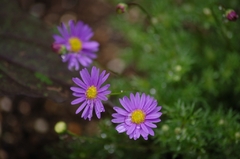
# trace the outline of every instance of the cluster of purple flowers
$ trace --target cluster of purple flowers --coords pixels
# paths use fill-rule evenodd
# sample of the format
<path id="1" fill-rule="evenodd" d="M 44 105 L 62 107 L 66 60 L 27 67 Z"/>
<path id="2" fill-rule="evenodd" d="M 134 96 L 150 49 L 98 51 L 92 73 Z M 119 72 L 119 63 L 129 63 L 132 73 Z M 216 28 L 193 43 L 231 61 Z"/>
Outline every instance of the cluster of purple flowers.
<path id="1" fill-rule="evenodd" d="M 157 101 L 152 97 L 143 93 L 141 95 L 138 91 L 136 94 L 130 94 L 130 99 L 126 96 L 119 100 L 123 108 L 114 105 L 113 109 L 117 112 L 112 114 L 112 122 L 118 124 L 115 129 L 120 133 L 126 132 L 130 139 L 137 140 L 141 135 L 146 140 L 148 139 L 148 135 L 154 136 L 154 132 L 152 129 L 157 127 L 156 123 L 160 122 L 161 111 L 161 106 L 158 106 Z M 93 33 L 90 27 L 82 22 L 73 23 L 75 21 L 70 21 L 67 28 L 63 23 L 58 29 L 61 35 L 54 35 L 55 42 L 53 43 L 52 47 L 54 51 L 61 55 L 63 62 L 68 62 L 68 67 L 71 71 L 74 68 L 79 71 L 80 65 L 87 67 L 91 64 L 93 59 L 96 58 L 96 51 L 98 51 L 99 44 L 94 41 L 89 41 L 93 34 Z M 102 85 L 108 79 L 109 75 L 105 70 L 101 72 L 94 65 L 89 73 L 88 68 L 83 68 L 80 72 L 80 78 L 76 77 L 71 80 L 77 85 L 70 88 L 73 92 L 73 94 L 76 98 L 70 103 L 73 105 L 80 104 L 75 114 L 82 112 L 81 116 L 82 118 L 91 120 L 94 112 L 99 120 L 101 117 L 101 113 L 105 111 L 102 101 L 107 101 L 111 91 L 109 90 L 110 84 Z"/>

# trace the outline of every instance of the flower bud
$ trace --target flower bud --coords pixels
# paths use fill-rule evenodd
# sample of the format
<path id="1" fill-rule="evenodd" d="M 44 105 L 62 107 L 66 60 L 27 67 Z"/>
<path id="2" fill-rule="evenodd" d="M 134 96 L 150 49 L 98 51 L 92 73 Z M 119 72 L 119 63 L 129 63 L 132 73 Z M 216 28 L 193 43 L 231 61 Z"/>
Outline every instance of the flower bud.
<path id="1" fill-rule="evenodd" d="M 61 55 L 66 53 L 67 51 L 65 46 L 61 44 L 53 43 L 51 47 L 53 51 L 59 54 L 61 54 Z"/>
<path id="2" fill-rule="evenodd" d="M 125 13 L 127 9 L 128 5 L 124 3 L 119 3 L 116 7 L 116 12 L 119 14 Z"/>
<path id="3" fill-rule="evenodd" d="M 60 133 L 58 134 L 64 133 L 67 129 L 67 124 L 65 122 L 61 121 L 60 121 L 56 123 L 54 128 L 55 132 Z"/>
<path id="4" fill-rule="evenodd" d="M 227 9 L 225 16 L 226 14 L 226 18 L 230 21 L 236 21 L 238 19 L 238 15 L 234 10 L 230 9 L 228 11 Z"/>

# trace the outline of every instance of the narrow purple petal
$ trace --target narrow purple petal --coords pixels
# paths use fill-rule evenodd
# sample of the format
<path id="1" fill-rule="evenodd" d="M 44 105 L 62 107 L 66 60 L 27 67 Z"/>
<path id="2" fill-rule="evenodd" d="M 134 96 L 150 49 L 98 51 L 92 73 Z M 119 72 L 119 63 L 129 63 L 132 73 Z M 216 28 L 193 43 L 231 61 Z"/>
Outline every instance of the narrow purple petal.
<path id="1" fill-rule="evenodd" d="M 136 108 L 137 106 L 139 110 L 140 102 L 140 95 L 137 91 L 135 98 L 135 102 Z"/>
<path id="2" fill-rule="evenodd" d="M 72 81 L 82 88 L 85 89 L 87 89 L 86 83 L 85 85 L 80 79 L 76 77 L 77 78 L 72 78 Z"/>
<path id="3" fill-rule="evenodd" d="M 98 92 L 100 93 L 106 91 L 110 86 L 110 84 L 106 84 L 106 85 L 99 89 Z"/>
<path id="4" fill-rule="evenodd" d="M 87 50 L 95 52 L 98 51 L 99 43 L 94 41 L 87 41 L 89 42 L 84 42 L 82 47 L 83 47 L 84 50 Z"/>
<path id="5" fill-rule="evenodd" d="M 99 79 L 99 83 L 97 84 L 101 85 L 105 82 L 110 74 L 111 73 L 107 73 L 102 79 Z"/>
<path id="6" fill-rule="evenodd" d="M 122 118 L 112 119 L 111 121 L 114 123 L 122 123 L 126 120 L 125 119 L 123 116 Z"/>
<path id="7" fill-rule="evenodd" d="M 108 96 L 111 92 L 112 91 L 107 91 L 109 90 L 102 92 L 98 93 L 97 98 L 104 101 L 108 100 Z"/>
<path id="8" fill-rule="evenodd" d="M 105 110 L 103 104 L 99 101 L 98 100 L 95 104 L 95 112 L 98 118 L 100 119 L 101 117 L 101 112 L 104 112 Z"/>
<path id="9" fill-rule="evenodd" d="M 61 23 L 63 24 L 59 27 L 57 27 L 58 30 L 62 36 L 66 39 L 70 38 L 69 37 L 69 33 L 67 28 L 65 24 Z"/>
<path id="10" fill-rule="evenodd" d="M 53 37 L 55 41 L 55 43 L 61 44 L 66 42 L 66 39 L 65 39 L 58 35 L 53 35 Z"/>
<path id="11" fill-rule="evenodd" d="M 77 25 L 77 27 L 81 28 L 81 30 L 79 30 L 78 35 L 82 40 L 87 41 L 93 36 L 93 34 L 92 30 L 89 26 L 82 23 L 83 24 L 79 24 L 81 23 L 80 21 Z"/>
<path id="12" fill-rule="evenodd" d="M 146 97 L 145 99 L 146 95 L 143 93 L 141 96 L 139 107 L 139 109 L 143 109 L 143 107 L 145 103 Z"/>
<path id="13" fill-rule="evenodd" d="M 79 93 L 85 93 L 87 91 L 82 89 L 81 88 L 75 87 L 70 87 L 71 90 L 76 92 Z"/>
<path id="14" fill-rule="evenodd" d="M 101 111 L 100 113 L 98 106 L 99 108 L 99 105 L 95 105 L 95 113 L 98 119 L 102 118 L 101 117 Z"/>
<path id="15" fill-rule="evenodd" d="M 86 68 L 85 68 L 80 71 L 80 75 L 82 78 L 82 79 L 86 85 L 91 86 L 91 82 L 90 84 L 91 79 L 89 74 Z"/>
<path id="16" fill-rule="evenodd" d="M 151 128 L 155 128 L 158 127 L 154 124 L 150 122 L 146 121 L 145 120 L 144 124 L 149 127 Z"/>
<path id="17" fill-rule="evenodd" d="M 84 97 L 85 100 L 86 98 L 85 93 L 79 93 L 73 92 L 72 95 L 76 97 Z"/>
<path id="18" fill-rule="evenodd" d="M 90 107 L 88 106 L 90 105 L 86 105 L 86 106 L 81 116 L 82 117 L 85 119 L 88 117 Z"/>
<path id="19" fill-rule="evenodd" d="M 156 113 L 147 115 L 145 119 L 155 119 L 160 117 L 162 113 L 160 112 L 158 113 Z"/>
<path id="20" fill-rule="evenodd" d="M 81 53 L 77 55 L 77 58 L 79 62 L 82 66 L 87 67 L 92 63 L 92 59 L 84 55 L 82 55 Z"/>
<path id="21" fill-rule="evenodd" d="M 112 117 L 117 118 L 126 117 L 117 113 L 113 113 L 112 116 Z"/>
<path id="22" fill-rule="evenodd" d="M 154 131 L 150 128 L 148 128 L 149 134 L 152 136 L 154 136 Z"/>
<path id="23" fill-rule="evenodd" d="M 148 135 L 148 133 L 147 133 L 142 129 L 139 130 L 139 131 L 143 138 L 145 139 Z"/>
<path id="24" fill-rule="evenodd" d="M 91 77 L 92 81 L 90 81 L 94 84 L 92 85 L 98 86 L 97 83 L 98 83 L 99 73 L 99 69 L 98 69 L 94 66 L 93 65 L 91 72 Z"/>
<path id="25" fill-rule="evenodd" d="M 124 110 L 124 109 L 117 107 L 113 107 L 114 110 L 118 113 L 122 115 L 127 116 L 129 113 Z"/>
<path id="26" fill-rule="evenodd" d="M 125 96 L 124 95 L 123 99 L 119 99 L 120 102 L 123 107 L 129 112 L 133 111 L 132 110 L 130 104 L 129 106 L 130 100 Z"/>
<path id="27" fill-rule="evenodd" d="M 87 104 L 85 100 L 84 104 L 83 102 L 80 107 L 76 110 L 76 114 L 77 114 L 83 110 L 86 106 Z"/>
<path id="28" fill-rule="evenodd" d="M 97 98 L 104 101 L 108 100 L 108 99 L 105 95 L 99 94 L 98 93 Z"/>
<path id="29" fill-rule="evenodd" d="M 135 130 L 136 126 L 137 125 L 133 124 L 128 128 L 127 133 L 128 136 L 130 134 Z"/>
<path id="30" fill-rule="evenodd" d="M 102 72 L 99 79 L 98 85 L 102 85 L 106 81 L 110 74 L 108 73 L 105 76 L 103 76 L 105 74 L 105 71 Z M 103 76 L 103 77 L 102 76 Z M 101 77 L 102 77 L 102 78 Z"/>
<path id="31" fill-rule="evenodd" d="M 107 90 L 103 92 L 101 92 L 98 94 L 105 95 L 105 96 L 111 93 L 111 91 Z"/>
<path id="32" fill-rule="evenodd" d="M 125 128 L 125 124 L 121 124 L 117 126 L 116 129 L 119 133 L 122 133 L 126 131 L 128 129 Z"/>
<path id="33" fill-rule="evenodd" d="M 155 119 L 146 119 L 147 122 L 157 123 L 161 121 L 161 119 L 157 118 Z"/>
<path id="34" fill-rule="evenodd" d="M 95 59 L 97 56 L 98 55 L 94 52 L 88 51 L 90 50 L 83 50 L 85 49 L 81 50 L 80 54 L 85 55 L 85 56 L 90 58 L 91 59 Z"/>
<path id="35" fill-rule="evenodd" d="M 138 139 L 140 137 L 140 133 L 139 130 L 135 130 L 133 134 L 133 136 L 134 140 Z"/>
<path id="36" fill-rule="evenodd" d="M 74 20 L 70 20 L 68 23 L 70 28 L 70 32 L 72 36 L 77 36 L 77 32 L 79 32 L 75 29 L 75 27 L 76 29 Z"/>
<path id="37" fill-rule="evenodd" d="M 148 114 L 153 111 L 154 111 L 157 105 L 157 102 L 155 100 L 154 102 L 150 104 L 148 108 L 145 109 L 146 114 Z"/>
<path id="38" fill-rule="evenodd" d="M 161 108 L 159 105 L 158 107 L 156 107 L 152 110 L 151 111 L 147 111 L 146 114 L 151 114 L 156 113 L 160 112 L 158 111 L 162 109 Z"/>
<path id="39" fill-rule="evenodd" d="M 130 99 L 131 103 L 130 103 L 133 110 L 137 109 L 137 106 L 135 104 L 135 97 L 133 93 L 130 94 Z"/>
<path id="40" fill-rule="evenodd" d="M 143 110 L 147 111 L 149 108 L 152 108 L 151 104 L 153 101 L 153 100 L 148 94 L 146 97 L 146 101 L 144 107 L 143 105 Z"/>
<path id="41" fill-rule="evenodd" d="M 86 99 L 84 98 L 78 98 L 74 100 L 71 102 L 71 106 L 72 105 L 78 104 L 84 101 Z"/>
<path id="42" fill-rule="evenodd" d="M 94 103 L 92 101 L 91 104 L 89 107 L 88 117 L 89 121 L 91 120 L 93 113 L 93 109 Z"/>
<path id="43" fill-rule="evenodd" d="M 145 124 L 141 124 L 140 126 L 143 131 L 147 133 L 149 133 L 147 127 L 146 128 Z"/>

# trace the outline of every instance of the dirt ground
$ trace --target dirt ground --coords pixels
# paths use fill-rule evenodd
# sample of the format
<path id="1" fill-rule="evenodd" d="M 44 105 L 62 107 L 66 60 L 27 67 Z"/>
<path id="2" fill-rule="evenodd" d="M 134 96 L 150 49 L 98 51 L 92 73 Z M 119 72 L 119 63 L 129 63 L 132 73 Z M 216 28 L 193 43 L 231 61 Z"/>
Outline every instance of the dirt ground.
<path id="1" fill-rule="evenodd" d="M 76 106 L 70 106 L 71 99 L 61 103 L 57 103 L 49 99 L 43 98 L 32 98 L 27 96 L 5 95 L 0 96 L 0 159 L 33 159 L 52 158 L 45 151 L 44 147 L 59 140 L 58 134 L 54 130 L 54 125 L 59 121 L 64 121 L 68 124 L 68 129 L 77 134 L 82 135 L 86 133 L 89 134 L 94 134 L 96 131 L 97 123 L 94 119 L 92 122 L 87 122 L 81 119 L 79 115 L 75 115 Z M 97 61 L 107 66 L 112 67 L 117 66 L 117 56 L 120 45 L 123 41 L 122 36 L 112 29 L 112 28 L 108 23 L 109 16 L 115 14 L 115 6 L 104 0 L 18 0 L 11 3 L 18 3 L 19 8 L 24 12 L 42 21 L 47 27 L 51 27 L 62 22 L 66 22 L 70 19 L 81 20 L 90 25 L 93 29 L 95 34 L 93 39 L 100 43 L 100 49 Z M 115 61 L 114 65 L 111 64 Z"/>

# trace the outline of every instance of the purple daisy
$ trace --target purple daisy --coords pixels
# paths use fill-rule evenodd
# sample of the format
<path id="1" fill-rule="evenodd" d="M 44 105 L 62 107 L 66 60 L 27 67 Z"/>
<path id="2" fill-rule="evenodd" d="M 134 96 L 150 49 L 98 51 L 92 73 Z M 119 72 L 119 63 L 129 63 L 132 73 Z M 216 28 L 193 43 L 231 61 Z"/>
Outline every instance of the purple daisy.
<path id="1" fill-rule="evenodd" d="M 131 92 L 130 97 L 130 99 L 126 96 L 119 100 L 124 109 L 117 107 L 112 108 L 118 113 L 114 113 L 111 115 L 115 118 L 111 120 L 113 123 L 117 123 L 120 125 L 117 125 L 116 130 L 120 133 L 126 132 L 130 139 L 135 139 L 133 140 L 139 139 L 140 135 L 146 140 L 148 139 L 148 135 L 154 136 L 154 131 L 151 129 L 158 127 L 153 123 L 161 122 L 160 117 L 163 113 L 159 112 L 161 110 L 161 106 L 157 106 L 157 102 L 154 98 L 144 94 L 144 92 L 140 97 L 140 93 L 136 93 L 135 97 Z"/>
<path id="2" fill-rule="evenodd" d="M 79 70 L 80 66 L 78 65 L 80 64 L 85 67 L 87 67 L 91 64 L 93 59 L 97 57 L 95 52 L 98 51 L 99 43 L 95 41 L 89 41 L 90 39 L 93 35 L 92 29 L 87 25 L 80 21 L 76 23 L 75 24 L 73 20 L 70 20 L 68 24 L 70 26 L 68 27 L 64 24 L 58 27 L 58 31 L 60 32 L 61 36 L 57 35 L 52 35 L 55 40 L 54 45 L 60 45 L 65 47 L 67 51 L 67 54 L 65 51 L 62 55 L 61 53 L 62 61 L 64 62 L 68 62 L 68 69 L 71 70 L 75 67 L 75 70 Z"/>
<path id="3" fill-rule="evenodd" d="M 73 91 L 73 96 L 77 97 L 77 99 L 73 100 L 71 103 L 72 105 L 82 103 L 76 111 L 76 115 L 80 112 L 84 109 L 84 110 L 81 116 L 82 118 L 91 120 L 93 112 L 93 109 L 95 109 L 95 112 L 98 118 L 102 117 L 101 116 L 101 112 L 105 111 L 104 107 L 101 101 L 105 101 L 109 98 L 106 96 L 112 92 L 107 89 L 110 87 L 110 84 L 106 84 L 105 86 L 101 87 L 101 86 L 107 79 L 109 75 L 109 73 L 105 75 L 105 70 L 99 75 L 100 70 L 95 67 L 92 67 L 91 74 L 89 74 L 88 70 L 85 68 L 80 71 L 80 73 L 81 79 L 77 78 L 72 78 L 73 82 L 79 86 L 77 87 L 73 87 L 69 88 Z"/>

